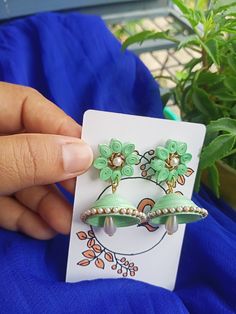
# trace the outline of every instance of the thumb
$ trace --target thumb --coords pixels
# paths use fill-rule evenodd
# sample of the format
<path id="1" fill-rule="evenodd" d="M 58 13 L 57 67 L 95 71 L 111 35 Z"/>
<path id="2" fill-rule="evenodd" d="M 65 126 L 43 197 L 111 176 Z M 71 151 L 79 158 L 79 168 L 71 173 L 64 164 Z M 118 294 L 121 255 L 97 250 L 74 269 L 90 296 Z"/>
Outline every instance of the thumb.
<path id="1" fill-rule="evenodd" d="M 81 174 L 87 170 L 91 164 L 93 157 L 91 148 L 84 142 L 80 139 L 76 138 L 57 135 L 39 134 L 17 134 L 19 135 L 1 136 L 0 140 L 0 195 L 10 194 L 27 187 L 37 185 L 49 184 L 69 179 Z"/>

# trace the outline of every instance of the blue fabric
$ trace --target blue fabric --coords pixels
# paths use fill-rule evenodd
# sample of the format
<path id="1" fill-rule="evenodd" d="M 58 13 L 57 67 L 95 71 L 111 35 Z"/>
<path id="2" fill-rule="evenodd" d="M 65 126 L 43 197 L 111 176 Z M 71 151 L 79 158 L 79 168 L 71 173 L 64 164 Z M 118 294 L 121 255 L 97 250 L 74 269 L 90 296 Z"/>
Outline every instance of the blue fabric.
<path id="1" fill-rule="evenodd" d="M 38 241 L 17 233 L 0 230 L 0 313 L 133 313 L 236 313 L 236 216 L 232 209 L 221 201 L 215 199 L 209 191 L 202 190 L 201 194 L 194 197 L 195 202 L 209 210 L 210 215 L 204 222 L 187 225 L 175 291 L 171 292 L 162 288 L 127 279 L 86 281 L 74 284 L 63 283 L 66 264 L 68 244 L 68 237 L 58 236 L 50 241 Z M 145 66 L 131 52 L 121 53 L 119 44 L 107 29 L 100 18 L 75 14 L 43 14 L 12 22 L 0 27 L 0 80 L 31 86 L 37 89 L 78 121 L 81 122 L 83 112 L 87 109 L 91 108 L 156 117 L 162 117 L 162 107 L 157 86 Z"/>

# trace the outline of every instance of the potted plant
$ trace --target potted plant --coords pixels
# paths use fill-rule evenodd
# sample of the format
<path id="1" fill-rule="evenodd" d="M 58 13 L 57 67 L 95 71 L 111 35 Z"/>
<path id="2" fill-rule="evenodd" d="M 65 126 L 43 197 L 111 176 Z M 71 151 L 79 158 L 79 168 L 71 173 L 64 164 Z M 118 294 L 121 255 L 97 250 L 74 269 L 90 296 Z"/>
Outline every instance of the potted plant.
<path id="1" fill-rule="evenodd" d="M 171 30 L 165 32 L 145 31 L 134 35 L 130 37 L 123 43 L 123 49 L 134 43 L 141 43 L 146 40 L 167 39 L 176 43 L 176 49 L 189 48 L 198 52 L 199 56 L 194 58 L 189 62 L 183 66 L 183 71 L 179 72 L 172 76 L 166 78 L 171 80 L 175 83 L 175 87 L 169 89 L 162 97 L 164 105 L 170 98 L 180 108 L 182 120 L 193 122 L 204 123 L 207 127 L 207 132 L 203 150 L 201 154 L 200 160 L 198 177 L 196 181 L 196 188 L 198 191 L 201 174 L 204 173 L 205 180 L 217 196 L 224 196 L 234 206 L 236 206 L 236 195 L 235 191 L 236 179 L 236 62 L 236 2 L 231 0 L 217 1 L 211 1 L 205 8 L 204 1 L 198 0 L 194 9 L 185 4 L 184 0 L 173 0 L 173 3 L 179 8 L 180 13 L 190 26 L 192 30 L 192 34 L 182 40 L 179 40 L 171 34 Z M 223 181 L 227 178 L 227 182 Z"/>

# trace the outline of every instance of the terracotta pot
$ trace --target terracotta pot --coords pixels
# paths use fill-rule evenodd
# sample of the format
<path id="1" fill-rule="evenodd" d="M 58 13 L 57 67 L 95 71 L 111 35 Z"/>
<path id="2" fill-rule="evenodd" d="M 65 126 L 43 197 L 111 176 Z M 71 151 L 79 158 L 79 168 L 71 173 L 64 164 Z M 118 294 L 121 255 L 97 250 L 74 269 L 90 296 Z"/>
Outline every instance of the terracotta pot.
<path id="1" fill-rule="evenodd" d="M 230 206 L 236 210 L 236 170 L 221 161 L 217 162 L 217 167 L 219 171 L 220 185 L 220 195 Z M 203 182 L 208 186 L 209 186 L 207 179 L 207 173 L 205 172 L 202 177 Z"/>

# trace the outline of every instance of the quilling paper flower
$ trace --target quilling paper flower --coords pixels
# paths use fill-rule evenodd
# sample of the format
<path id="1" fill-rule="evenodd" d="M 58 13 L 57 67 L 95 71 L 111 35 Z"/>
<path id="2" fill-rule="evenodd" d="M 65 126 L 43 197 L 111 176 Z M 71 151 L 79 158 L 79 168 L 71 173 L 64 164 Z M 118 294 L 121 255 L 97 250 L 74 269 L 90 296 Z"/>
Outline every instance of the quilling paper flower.
<path id="1" fill-rule="evenodd" d="M 99 144 L 99 150 L 100 156 L 95 159 L 93 164 L 96 169 L 100 170 L 100 179 L 104 181 L 110 180 L 113 182 L 119 182 L 122 177 L 128 176 L 132 176 L 134 172 L 134 165 L 138 163 L 140 158 L 135 151 L 135 145 L 131 143 L 122 143 L 118 140 L 112 139 L 109 145 L 103 144 Z"/>
<path id="2" fill-rule="evenodd" d="M 157 182 L 159 183 L 164 181 L 173 183 L 177 181 L 178 176 L 186 174 L 188 170 L 186 164 L 191 161 L 192 155 L 187 152 L 187 143 L 178 142 L 173 140 L 168 140 L 165 145 L 165 147 L 157 147 L 155 151 L 155 156 L 151 162 L 151 167 L 155 172 L 155 177 Z"/>

